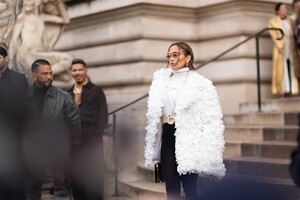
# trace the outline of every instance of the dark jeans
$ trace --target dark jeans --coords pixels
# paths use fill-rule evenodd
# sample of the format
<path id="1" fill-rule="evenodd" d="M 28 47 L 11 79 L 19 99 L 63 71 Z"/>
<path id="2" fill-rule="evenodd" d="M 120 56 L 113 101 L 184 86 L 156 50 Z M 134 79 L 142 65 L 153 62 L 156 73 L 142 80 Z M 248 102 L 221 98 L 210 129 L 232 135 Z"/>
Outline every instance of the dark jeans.
<path id="1" fill-rule="evenodd" d="M 70 200 L 71 198 L 71 187 L 66 165 L 58 165 L 54 167 L 51 167 L 51 173 L 53 177 L 54 189 L 54 199 L 57 200 Z M 35 168 L 35 171 L 30 171 L 27 179 L 25 188 L 26 194 L 26 200 L 40 200 L 41 198 L 41 189 L 44 179 L 45 174 L 45 170 L 43 170 Z"/>
<path id="2" fill-rule="evenodd" d="M 185 175 L 181 175 L 177 172 L 177 168 L 178 164 L 176 163 L 175 150 L 175 136 L 174 134 L 176 129 L 175 124 L 171 125 L 167 124 L 163 124 L 162 144 L 161 151 L 161 161 L 162 173 L 166 183 L 166 189 L 168 200 L 175 200 L 180 199 L 181 184 L 182 182 L 183 189 L 185 193 L 186 200 L 197 200 L 197 180 L 198 174 L 191 173 Z"/>

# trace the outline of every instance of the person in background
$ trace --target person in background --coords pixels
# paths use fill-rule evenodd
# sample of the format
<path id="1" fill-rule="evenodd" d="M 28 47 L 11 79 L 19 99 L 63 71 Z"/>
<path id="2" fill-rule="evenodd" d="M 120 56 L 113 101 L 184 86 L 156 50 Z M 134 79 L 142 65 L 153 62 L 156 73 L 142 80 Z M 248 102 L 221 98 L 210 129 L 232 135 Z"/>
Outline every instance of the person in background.
<path id="1" fill-rule="evenodd" d="M 224 139 L 224 127 L 222 119 L 223 116 L 218 96 L 216 90 L 211 81 L 197 73 L 193 65 L 194 59 L 193 49 L 186 42 L 174 42 L 168 49 L 167 56 L 168 66 L 155 72 L 149 93 L 147 116 L 147 120 L 145 143 L 145 166 L 151 166 L 158 162 L 156 156 L 155 152 L 160 152 L 160 161 L 163 178 L 166 184 L 167 199 L 174 200 L 180 199 L 181 183 L 187 200 L 197 200 L 197 178 L 199 173 L 223 177 L 226 170 L 223 161 Z M 162 138 L 158 137 L 158 126 L 160 121 L 162 121 Z M 157 151 L 155 148 L 161 140 L 161 148 Z"/>
<path id="2" fill-rule="evenodd" d="M 75 200 L 99 200 L 103 198 L 103 172 L 104 168 L 103 161 L 103 136 L 104 130 L 107 126 L 108 122 L 108 112 L 105 94 L 102 89 L 91 82 L 88 77 L 88 70 L 85 61 L 81 59 L 73 59 L 71 66 L 71 74 L 75 82 L 75 83 L 68 92 L 70 93 L 76 103 L 79 107 L 81 120 L 82 134 L 82 146 L 75 156 L 75 164 L 73 164 L 72 183 L 73 195 Z"/>
<path id="3" fill-rule="evenodd" d="M 293 22 L 294 21 L 297 19 L 300 7 L 300 0 L 293 0 L 292 3 L 292 7 L 293 11 L 291 15 L 290 14 L 290 18 Z"/>
<path id="4" fill-rule="evenodd" d="M 31 66 L 33 83 L 29 89 L 27 100 L 27 117 L 23 135 L 22 145 L 28 177 L 25 186 L 26 200 L 37 200 L 41 199 L 41 188 L 44 178 L 46 169 L 50 169 L 53 178 L 54 188 L 54 200 L 67 200 L 71 199 L 71 188 L 68 168 L 72 149 L 81 144 L 81 129 L 80 116 L 78 107 L 74 102 L 71 96 L 66 92 L 52 85 L 53 77 L 53 73 L 51 65 L 47 60 L 41 59 L 36 59 Z"/>
<path id="5" fill-rule="evenodd" d="M 297 77 L 299 76 L 298 71 L 299 68 L 297 54 L 295 47 L 294 32 L 292 27 L 292 22 L 287 16 L 287 6 L 283 3 L 278 3 L 275 7 L 276 15 L 269 20 L 268 25 L 269 28 L 278 28 L 282 29 L 284 34 L 283 39 L 277 40 L 281 34 L 279 31 L 274 31 L 270 30 L 270 34 L 274 44 L 273 51 L 273 63 L 272 86 L 272 94 L 281 96 L 286 97 L 297 94 L 299 90 L 298 85 L 298 81 Z"/>
<path id="6" fill-rule="evenodd" d="M 0 153 L 0 199 L 16 199 L 21 200 L 25 198 L 24 183 L 24 171 L 21 150 L 21 142 L 24 119 L 25 101 L 28 87 L 28 83 L 25 75 L 18 72 L 13 71 L 8 68 L 9 57 L 6 48 L 0 46 Z"/>
<path id="7" fill-rule="evenodd" d="M 295 40 L 295 44 L 298 58 L 298 65 L 300 62 L 299 63 L 300 53 L 300 0 L 294 0 L 292 4 L 294 9 L 294 11 L 291 17 L 291 18 L 293 21 L 293 27 Z M 296 74 L 300 74 L 299 70 Z M 300 77 L 300 76 L 298 76 L 298 81 Z M 300 67 L 297 69 L 300 70 Z"/>

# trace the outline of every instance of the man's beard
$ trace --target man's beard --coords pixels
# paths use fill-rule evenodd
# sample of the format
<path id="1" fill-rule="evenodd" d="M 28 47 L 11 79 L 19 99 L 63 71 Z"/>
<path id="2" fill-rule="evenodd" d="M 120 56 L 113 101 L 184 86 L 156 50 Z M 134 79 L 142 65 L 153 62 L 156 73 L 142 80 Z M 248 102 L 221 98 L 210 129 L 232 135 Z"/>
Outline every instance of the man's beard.
<path id="1" fill-rule="evenodd" d="M 83 80 L 75 80 L 75 82 L 79 84 L 83 83 Z"/>
<path id="2" fill-rule="evenodd" d="M 43 82 L 39 80 L 36 80 L 36 82 L 39 87 L 46 88 L 50 87 L 52 84 L 52 79 L 51 81 L 47 81 L 47 82 L 51 82 L 46 84 L 46 82 Z"/>
<path id="3" fill-rule="evenodd" d="M 4 62 L 1 66 L 0 64 L 0 72 L 5 70 L 8 65 L 8 62 Z"/>
<path id="4" fill-rule="evenodd" d="M 83 77 L 78 79 L 74 78 L 74 79 L 77 84 L 82 84 L 87 82 L 88 81 L 87 77 Z"/>

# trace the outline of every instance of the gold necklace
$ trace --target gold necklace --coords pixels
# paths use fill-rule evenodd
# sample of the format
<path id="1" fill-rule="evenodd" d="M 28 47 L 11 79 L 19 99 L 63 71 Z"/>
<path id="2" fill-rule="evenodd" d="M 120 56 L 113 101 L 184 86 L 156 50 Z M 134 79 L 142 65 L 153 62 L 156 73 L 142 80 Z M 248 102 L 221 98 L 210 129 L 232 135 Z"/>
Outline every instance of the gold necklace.
<path id="1" fill-rule="evenodd" d="M 86 85 L 88 82 L 88 80 L 85 80 L 85 81 L 82 85 L 81 87 L 77 87 L 74 85 L 73 93 L 76 94 L 81 94 L 82 92 L 82 87 Z"/>
<path id="2" fill-rule="evenodd" d="M 74 86 L 73 93 L 76 94 L 81 94 L 82 90 L 81 88 L 75 88 Z"/>

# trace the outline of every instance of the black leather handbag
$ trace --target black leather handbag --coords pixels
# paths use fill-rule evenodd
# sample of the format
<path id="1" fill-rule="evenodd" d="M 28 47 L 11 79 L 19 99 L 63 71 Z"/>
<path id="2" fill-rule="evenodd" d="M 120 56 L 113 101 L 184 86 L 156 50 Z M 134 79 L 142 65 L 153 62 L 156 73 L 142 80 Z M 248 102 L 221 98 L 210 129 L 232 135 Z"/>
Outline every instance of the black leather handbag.
<path id="1" fill-rule="evenodd" d="M 164 182 L 165 182 L 163 177 L 162 174 L 161 165 L 160 163 L 156 163 L 154 166 L 155 172 L 155 183 Z"/>

